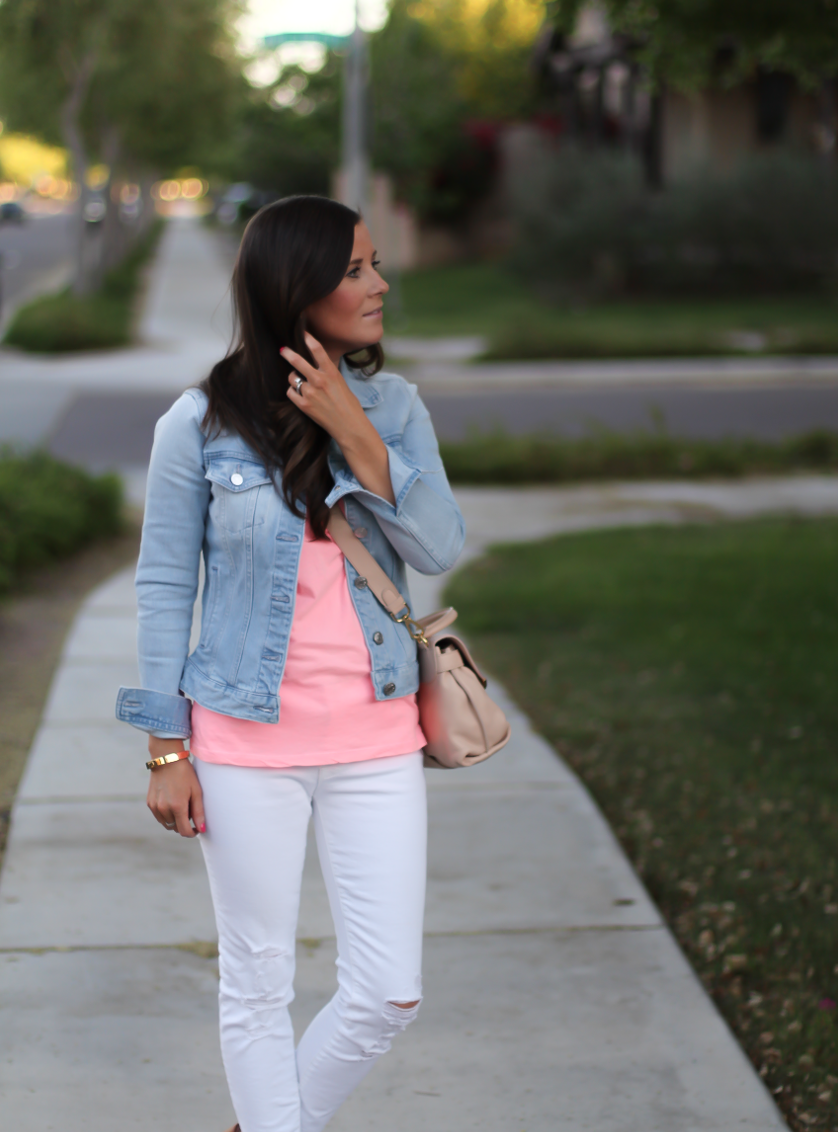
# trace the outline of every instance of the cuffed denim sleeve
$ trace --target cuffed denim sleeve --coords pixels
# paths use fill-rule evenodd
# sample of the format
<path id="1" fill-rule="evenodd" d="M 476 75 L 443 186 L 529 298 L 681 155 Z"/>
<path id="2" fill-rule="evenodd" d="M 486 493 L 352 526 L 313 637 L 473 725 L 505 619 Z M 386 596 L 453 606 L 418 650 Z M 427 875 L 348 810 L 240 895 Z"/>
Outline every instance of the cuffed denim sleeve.
<path id="1" fill-rule="evenodd" d="M 120 688 L 116 709 L 117 718 L 163 737 L 190 737 L 191 702 L 178 692 L 188 650 L 210 492 L 203 461 L 204 436 L 200 428 L 206 402 L 202 394 L 192 389 L 183 395 L 157 423 L 149 468 L 142 539 L 136 578 L 138 605 L 138 653 L 141 689 Z"/>
<path id="2" fill-rule="evenodd" d="M 346 495 L 354 495 L 375 515 L 382 530 L 400 557 L 421 574 L 439 574 L 451 568 L 462 551 L 465 537 L 465 523 L 447 480 L 430 416 L 414 387 L 403 383 L 410 391 L 412 401 L 407 421 L 401 436 L 396 440 L 385 438 L 395 505 L 364 488 L 342 457 L 331 462 L 335 485 L 326 502 L 332 506 Z"/>
<path id="3" fill-rule="evenodd" d="M 118 719 L 131 724 L 160 738 L 170 738 L 187 739 L 191 733 L 191 701 L 180 695 L 175 696 L 146 689 L 120 687 L 116 707 L 116 715 Z"/>

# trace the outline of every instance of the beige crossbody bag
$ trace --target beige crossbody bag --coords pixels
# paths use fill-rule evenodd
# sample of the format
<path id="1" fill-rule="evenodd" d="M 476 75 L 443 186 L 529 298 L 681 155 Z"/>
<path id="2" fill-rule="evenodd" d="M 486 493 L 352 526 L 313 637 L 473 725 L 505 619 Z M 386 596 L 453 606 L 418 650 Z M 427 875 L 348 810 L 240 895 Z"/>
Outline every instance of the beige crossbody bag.
<path id="1" fill-rule="evenodd" d="M 328 525 L 329 534 L 351 564 L 365 580 L 368 588 L 395 621 L 403 625 L 417 644 L 420 669 L 418 700 L 421 726 L 427 741 L 424 752 L 426 766 L 448 769 L 469 766 L 487 759 L 509 741 L 511 730 L 504 713 L 486 692 L 486 679 L 477 668 L 465 645 L 458 637 L 444 632 L 457 618 L 456 610 L 450 608 L 413 620 L 409 607 L 391 580 L 356 536 L 339 508 L 332 508 Z"/>

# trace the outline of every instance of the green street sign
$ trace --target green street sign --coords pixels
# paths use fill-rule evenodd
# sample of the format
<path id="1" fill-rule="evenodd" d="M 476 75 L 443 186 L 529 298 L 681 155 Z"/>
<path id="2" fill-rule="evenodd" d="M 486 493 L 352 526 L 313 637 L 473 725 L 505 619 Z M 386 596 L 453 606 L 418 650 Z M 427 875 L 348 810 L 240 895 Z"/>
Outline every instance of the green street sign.
<path id="1" fill-rule="evenodd" d="M 287 43 L 304 42 L 314 42 L 322 44 L 331 50 L 339 50 L 349 46 L 351 39 L 351 35 L 341 36 L 318 32 L 288 32 L 262 37 L 262 43 L 266 49 L 274 49 Z"/>

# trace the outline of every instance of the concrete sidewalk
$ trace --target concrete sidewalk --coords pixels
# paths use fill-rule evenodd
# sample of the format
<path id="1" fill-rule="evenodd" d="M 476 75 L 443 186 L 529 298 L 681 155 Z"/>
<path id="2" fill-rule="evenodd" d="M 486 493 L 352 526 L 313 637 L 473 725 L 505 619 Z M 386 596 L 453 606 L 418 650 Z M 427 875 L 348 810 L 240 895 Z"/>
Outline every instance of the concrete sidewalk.
<path id="1" fill-rule="evenodd" d="M 334 1120 L 334 1132 L 462 1132 L 550 1132 L 557 1127 L 602 1132 L 679 1132 L 783 1129 L 783 1119 L 687 963 L 585 789 L 494 684 L 514 723 L 510 748 L 469 772 L 429 772 L 431 837 L 424 1003 L 420 1016 Z M 134 656 L 135 605 L 129 569 L 98 589 L 86 603 L 67 641 L 17 801 L 0 895 L 0 1092 L 5 1127 L 34 1132 L 111 1132 L 115 1129 L 222 1130 L 233 1121 L 218 1053 L 213 919 L 199 846 L 164 834 L 145 810 L 144 736 L 112 721 L 116 686 L 137 680 Z M 512 540 L 589 526 L 720 517 L 758 511 L 838 513 L 838 479 L 812 478 L 725 487 L 663 484 L 507 492 L 471 490 L 458 493 L 469 524 L 468 556 L 499 539 Z M 314 850 L 307 861 L 299 931 L 297 997 L 293 1010 L 298 1032 L 333 992 L 335 940 Z M 441 580 L 413 577 L 414 601 L 420 612 L 438 604 Z"/>
<path id="2" fill-rule="evenodd" d="M 838 358 L 831 356 L 708 357 L 704 358 L 512 361 L 508 362 L 464 362 L 435 360 L 403 360 L 395 353 L 396 369 L 417 384 L 422 394 L 458 396 L 463 394 L 499 390 L 520 394 L 526 390 L 554 388 L 620 389 L 625 387 L 653 389 L 666 388 L 730 388 L 833 386 L 838 382 Z"/>

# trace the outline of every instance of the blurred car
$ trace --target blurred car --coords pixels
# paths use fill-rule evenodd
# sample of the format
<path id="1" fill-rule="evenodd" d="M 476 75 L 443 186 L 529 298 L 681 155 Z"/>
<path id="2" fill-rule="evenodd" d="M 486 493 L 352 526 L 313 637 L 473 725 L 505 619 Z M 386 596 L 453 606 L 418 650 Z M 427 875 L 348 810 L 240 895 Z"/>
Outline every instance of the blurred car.
<path id="1" fill-rule="evenodd" d="M 93 225 L 100 223 L 104 220 L 107 210 L 107 203 L 102 193 L 92 193 L 84 205 L 84 219 L 86 223 Z"/>
<path id="2" fill-rule="evenodd" d="M 26 216 L 25 211 L 19 202 L 14 200 L 0 203 L 0 223 L 4 222 L 11 223 L 20 224 L 24 223 Z"/>
<path id="3" fill-rule="evenodd" d="M 279 198 L 278 194 L 271 190 L 258 189 L 248 183 L 237 183 L 229 186 L 218 202 L 215 209 L 215 215 L 219 222 L 225 225 L 231 225 L 249 220 L 257 211 L 265 205 Z"/>

